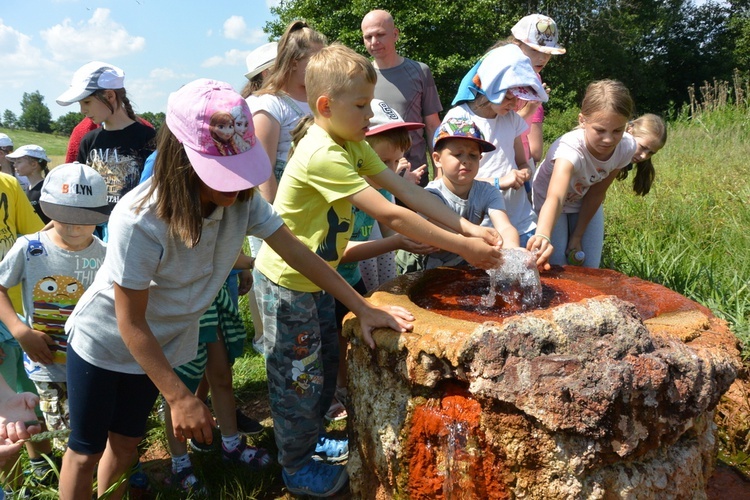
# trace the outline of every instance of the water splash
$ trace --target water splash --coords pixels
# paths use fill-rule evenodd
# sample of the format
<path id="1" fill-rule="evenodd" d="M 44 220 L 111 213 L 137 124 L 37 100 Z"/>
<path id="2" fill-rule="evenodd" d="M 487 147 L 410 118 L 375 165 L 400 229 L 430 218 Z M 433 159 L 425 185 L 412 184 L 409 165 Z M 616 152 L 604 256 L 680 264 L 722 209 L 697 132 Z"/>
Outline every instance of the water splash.
<path id="1" fill-rule="evenodd" d="M 542 300 L 542 287 L 539 272 L 536 265 L 536 254 L 521 248 L 502 249 L 502 262 L 500 267 L 486 271 L 491 279 L 488 294 L 482 297 L 481 302 L 482 307 L 489 308 L 495 307 L 499 300 L 504 304 L 509 304 L 524 310 L 538 307 Z"/>

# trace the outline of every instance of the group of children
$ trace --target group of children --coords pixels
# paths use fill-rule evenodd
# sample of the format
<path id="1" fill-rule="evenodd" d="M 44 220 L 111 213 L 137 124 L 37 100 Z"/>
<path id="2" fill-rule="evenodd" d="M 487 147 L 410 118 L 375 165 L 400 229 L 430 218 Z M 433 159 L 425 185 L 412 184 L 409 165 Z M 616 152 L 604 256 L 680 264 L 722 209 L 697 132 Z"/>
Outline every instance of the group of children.
<path id="1" fill-rule="evenodd" d="M 326 435 L 325 417 L 346 400 L 340 321 L 349 310 L 360 319 L 363 343 L 374 349 L 373 328 L 410 331 L 414 317 L 402 307 L 374 308 L 362 296 L 367 290 L 357 262 L 403 250 L 420 257 L 406 258 L 405 269 L 467 264 L 486 269 L 498 266 L 502 248 L 523 246 L 537 253 L 537 265 L 564 264 L 570 251 L 584 251 L 584 265 L 599 266 L 603 236 L 602 202 L 608 186 L 636 164 L 635 192 L 646 195 L 655 175 L 649 158 L 665 144 L 664 122 L 652 114 L 630 122 L 635 107 L 625 86 L 609 79 L 590 84 L 583 99 L 578 128 L 556 140 L 541 163 L 541 114 L 548 90 L 538 75 L 552 54 L 561 54 L 554 20 L 533 14 L 514 26 L 512 40 L 492 48 L 463 79 L 454 103 L 432 140 L 438 177 L 422 189 L 401 158 L 410 146 L 408 132 L 423 125 L 406 122 L 385 102 L 373 99 L 376 74 L 370 61 L 341 44 L 331 44 L 300 20 L 290 25 L 277 46 L 277 70 L 248 101 L 223 82 L 201 79 L 187 84 L 169 96 L 165 123 L 158 134 L 151 178 L 140 178 L 155 132 L 132 114 L 120 69 L 97 61 L 83 67 L 58 103 L 79 102 L 85 115 L 103 126 L 83 137 L 77 162 L 46 170 L 46 153 L 29 146 L 24 157 L 36 158 L 42 173 L 26 172 L 38 193 L 38 208 L 51 222 L 43 231 L 41 221 L 13 229 L 20 237 L 0 263 L 0 319 L 26 354 L 26 367 L 39 393 L 47 427 L 70 429 L 59 485 L 61 499 L 90 498 L 95 470 L 100 496 L 133 468 L 149 415 L 159 394 L 164 397 L 175 487 L 198 494 L 208 494 L 192 470 L 185 440 L 212 443 L 214 418 L 196 389 L 206 373 L 221 434 L 223 458 L 258 470 L 272 461 L 266 450 L 250 447 L 238 433 L 231 383 L 231 361 L 243 351 L 236 310 L 225 283 L 233 268 L 252 271 L 258 349 L 264 353 L 275 438 L 284 481 L 290 493 L 329 497 L 345 486 L 349 441 Z M 24 318 L 17 316 L 7 291 L 22 283 Z M 253 259 L 241 254 L 246 235 L 254 237 Z M 370 237 L 377 228 L 383 238 Z M 124 484 L 112 496 L 124 494 Z"/>

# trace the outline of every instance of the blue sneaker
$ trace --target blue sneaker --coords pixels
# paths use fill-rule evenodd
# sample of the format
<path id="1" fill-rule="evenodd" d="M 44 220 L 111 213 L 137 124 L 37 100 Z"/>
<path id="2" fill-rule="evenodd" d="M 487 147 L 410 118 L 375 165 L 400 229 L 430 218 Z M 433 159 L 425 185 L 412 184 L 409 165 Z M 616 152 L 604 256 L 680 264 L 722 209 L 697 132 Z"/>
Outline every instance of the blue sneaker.
<path id="1" fill-rule="evenodd" d="M 338 463 L 347 459 L 349 454 L 348 443 L 348 439 L 336 439 L 330 438 L 324 435 L 321 435 L 316 446 L 312 459 L 318 461 L 323 461 L 331 463 Z"/>
<path id="2" fill-rule="evenodd" d="M 288 490 L 291 494 L 306 495 L 317 497 L 329 497 L 340 491 L 346 484 L 348 480 L 348 476 L 345 466 L 328 464 L 314 461 L 310 461 L 304 467 L 292 475 L 285 470 L 282 471 L 282 476 Z"/>

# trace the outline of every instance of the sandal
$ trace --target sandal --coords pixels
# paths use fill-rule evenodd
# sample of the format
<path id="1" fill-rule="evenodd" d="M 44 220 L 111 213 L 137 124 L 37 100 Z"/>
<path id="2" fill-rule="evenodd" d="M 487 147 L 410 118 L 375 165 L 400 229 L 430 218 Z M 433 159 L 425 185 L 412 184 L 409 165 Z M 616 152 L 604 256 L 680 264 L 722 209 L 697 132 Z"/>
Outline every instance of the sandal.
<path id="1" fill-rule="evenodd" d="M 325 419 L 330 422 L 339 421 L 347 418 L 348 415 L 345 407 L 335 396 L 331 404 L 331 405 L 325 415 Z"/>

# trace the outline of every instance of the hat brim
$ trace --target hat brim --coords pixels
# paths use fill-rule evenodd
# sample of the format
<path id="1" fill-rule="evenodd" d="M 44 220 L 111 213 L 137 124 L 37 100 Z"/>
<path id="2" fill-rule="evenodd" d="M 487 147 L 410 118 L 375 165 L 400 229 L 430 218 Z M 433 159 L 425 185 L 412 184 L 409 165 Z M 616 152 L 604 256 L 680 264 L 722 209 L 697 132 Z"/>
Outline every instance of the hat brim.
<path id="1" fill-rule="evenodd" d="M 440 142 L 453 139 L 469 140 L 478 143 L 482 152 L 489 152 L 497 150 L 496 146 L 489 142 L 475 137 L 465 136 L 454 135 L 450 136 L 446 136 L 439 139 L 433 144 L 435 148 Z"/>
<path id="2" fill-rule="evenodd" d="M 393 122 L 371 127 L 365 135 L 370 136 L 385 132 L 386 131 L 395 129 L 402 128 L 408 131 L 422 129 L 426 126 L 422 123 L 412 122 Z"/>
<path id="3" fill-rule="evenodd" d="M 39 201 L 40 205 L 44 214 L 48 216 L 52 220 L 66 224 L 77 225 L 97 225 L 108 221 L 111 210 L 111 206 L 107 205 L 100 207 L 82 208 L 56 204 L 44 201 Z"/>
<path id="4" fill-rule="evenodd" d="M 270 60 L 266 62 L 245 74 L 246 79 L 250 80 L 263 71 L 271 67 L 275 61 L 275 57 Z"/>
<path id="5" fill-rule="evenodd" d="M 528 86 L 522 87 L 513 87 L 507 90 L 506 93 L 509 92 L 519 99 L 526 101 L 540 101 L 540 102 L 544 99 L 536 93 L 532 88 Z"/>
<path id="6" fill-rule="evenodd" d="M 260 143 L 256 143 L 252 148 L 236 155 L 228 156 L 218 156 L 205 154 L 191 149 L 188 145 L 183 144 L 184 148 L 193 168 L 201 180 L 210 188 L 220 192 L 234 192 L 249 189 L 265 182 L 271 176 L 271 167 L 269 158 Z"/>
<path id="7" fill-rule="evenodd" d="M 37 156 L 28 152 L 26 152 L 19 148 L 19 149 L 13 152 L 6 155 L 7 158 L 12 159 L 18 159 L 27 156 L 40 160 L 44 160 L 48 162 L 52 161 L 48 157 L 44 156 L 44 157 Z"/>
<path id="8" fill-rule="evenodd" d="M 549 46 L 545 46 L 527 42 L 522 40 L 522 42 L 535 50 L 546 54 L 557 55 L 561 55 L 566 53 L 566 49 L 558 46 L 554 47 Z"/>
<path id="9" fill-rule="evenodd" d="M 67 106 L 76 103 L 93 94 L 96 90 L 91 90 L 85 89 L 82 91 L 76 88 L 71 87 L 56 99 L 57 104 L 61 106 Z"/>

